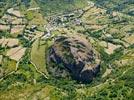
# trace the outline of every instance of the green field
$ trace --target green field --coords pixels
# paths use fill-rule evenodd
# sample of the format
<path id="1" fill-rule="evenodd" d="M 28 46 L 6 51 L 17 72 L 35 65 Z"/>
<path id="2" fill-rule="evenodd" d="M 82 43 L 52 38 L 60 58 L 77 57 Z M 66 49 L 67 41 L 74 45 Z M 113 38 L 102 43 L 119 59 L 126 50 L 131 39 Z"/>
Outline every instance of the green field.
<path id="1" fill-rule="evenodd" d="M 40 40 L 36 40 L 33 44 L 32 46 L 31 55 L 31 60 L 37 67 L 41 72 L 45 72 L 46 74 L 46 69 L 45 66 L 46 68 L 45 57 L 45 46 L 46 48 L 45 44 L 42 44 L 41 46 L 41 42 L 38 41 Z"/>

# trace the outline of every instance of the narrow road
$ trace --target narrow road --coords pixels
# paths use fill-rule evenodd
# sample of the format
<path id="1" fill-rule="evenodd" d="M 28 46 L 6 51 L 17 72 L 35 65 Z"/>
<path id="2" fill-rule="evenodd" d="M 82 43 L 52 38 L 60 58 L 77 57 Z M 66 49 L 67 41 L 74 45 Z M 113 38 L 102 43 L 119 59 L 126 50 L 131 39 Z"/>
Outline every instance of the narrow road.
<path id="1" fill-rule="evenodd" d="M 47 75 L 46 75 L 42 72 L 38 70 L 37 66 L 31 61 L 30 62 L 34 67 L 38 73 L 42 75 L 47 79 L 48 79 Z"/>

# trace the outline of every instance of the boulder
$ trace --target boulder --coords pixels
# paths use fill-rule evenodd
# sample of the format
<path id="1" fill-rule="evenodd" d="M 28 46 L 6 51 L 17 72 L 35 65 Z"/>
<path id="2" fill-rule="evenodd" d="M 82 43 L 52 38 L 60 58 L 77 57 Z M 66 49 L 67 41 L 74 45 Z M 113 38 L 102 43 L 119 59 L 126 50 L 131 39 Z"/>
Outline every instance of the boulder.
<path id="1" fill-rule="evenodd" d="M 70 75 L 72 78 L 80 82 L 87 83 L 92 81 L 93 79 L 97 74 L 100 70 L 100 62 L 99 55 L 93 48 L 89 41 L 85 38 L 81 36 L 76 36 L 77 35 L 73 36 L 61 36 L 57 38 L 52 46 L 49 51 L 48 56 L 48 65 L 47 67 L 48 71 L 52 76 L 57 77 L 64 77 L 64 78 Z"/>

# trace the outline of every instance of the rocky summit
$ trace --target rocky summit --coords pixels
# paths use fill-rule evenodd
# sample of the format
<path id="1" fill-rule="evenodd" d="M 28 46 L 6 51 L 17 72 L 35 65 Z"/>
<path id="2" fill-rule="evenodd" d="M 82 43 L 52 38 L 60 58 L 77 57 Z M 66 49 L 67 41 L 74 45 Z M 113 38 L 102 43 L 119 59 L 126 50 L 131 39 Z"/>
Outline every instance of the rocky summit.
<path id="1" fill-rule="evenodd" d="M 49 65 L 48 70 L 52 76 L 59 77 L 67 77 L 67 75 L 71 75 L 72 78 L 83 83 L 87 83 L 91 82 L 96 75 L 100 70 L 100 63 L 99 56 L 90 43 L 87 39 L 81 36 L 61 36 L 57 38 L 51 48 L 48 55 L 48 61 Z"/>

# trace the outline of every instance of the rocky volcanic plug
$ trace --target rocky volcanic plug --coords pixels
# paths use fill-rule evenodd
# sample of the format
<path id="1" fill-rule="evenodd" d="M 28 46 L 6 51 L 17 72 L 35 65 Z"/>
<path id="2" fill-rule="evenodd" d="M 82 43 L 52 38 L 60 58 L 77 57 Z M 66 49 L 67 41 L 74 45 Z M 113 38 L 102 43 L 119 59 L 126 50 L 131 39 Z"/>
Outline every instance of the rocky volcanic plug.
<path id="1" fill-rule="evenodd" d="M 99 57 L 97 53 L 93 48 L 89 41 L 83 37 L 81 36 L 61 36 L 57 38 L 54 43 L 50 49 L 48 56 L 48 72 L 54 77 L 65 77 L 63 78 L 70 76 L 74 79 L 81 82 L 86 83 L 91 82 L 96 75 L 100 70 L 100 62 Z"/>

